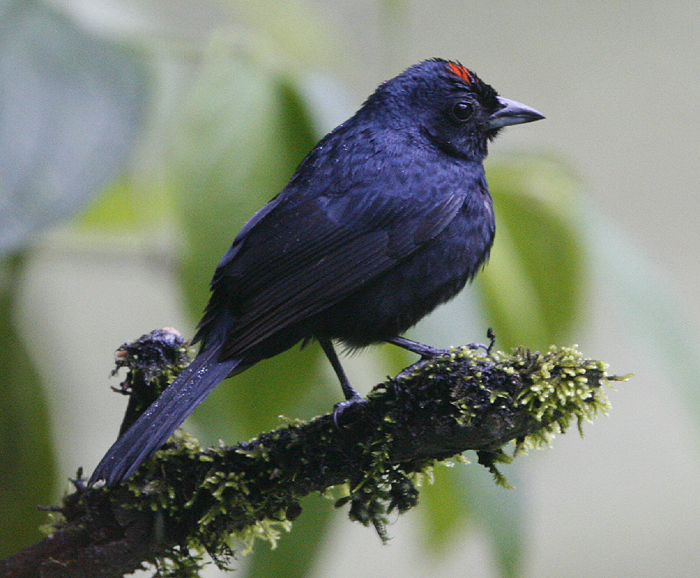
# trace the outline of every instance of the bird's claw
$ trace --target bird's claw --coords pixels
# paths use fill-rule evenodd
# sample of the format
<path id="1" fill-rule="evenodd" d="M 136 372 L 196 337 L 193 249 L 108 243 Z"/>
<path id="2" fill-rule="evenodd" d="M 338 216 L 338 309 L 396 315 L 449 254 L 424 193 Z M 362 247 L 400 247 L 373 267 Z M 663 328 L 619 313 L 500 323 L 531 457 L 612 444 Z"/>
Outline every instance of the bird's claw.
<path id="1" fill-rule="evenodd" d="M 367 400 L 358 394 L 354 394 L 353 396 L 343 401 L 338 403 L 334 406 L 333 415 L 333 420 L 336 428 L 340 429 L 341 426 L 339 422 L 341 416 L 345 412 L 351 407 L 360 404 L 366 404 Z"/>
<path id="2" fill-rule="evenodd" d="M 483 349 L 486 355 L 490 355 L 495 343 L 496 338 L 492 328 L 487 329 L 487 336 L 489 340 L 489 345 L 478 343 L 469 344 L 467 347 L 474 350 Z"/>
<path id="3" fill-rule="evenodd" d="M 475 350 L 481 349 L 485 351 L 487 353 L 489 352 L 490 346 L 480 343 L 471 343 L 466 346 L 468 349 Z"/>

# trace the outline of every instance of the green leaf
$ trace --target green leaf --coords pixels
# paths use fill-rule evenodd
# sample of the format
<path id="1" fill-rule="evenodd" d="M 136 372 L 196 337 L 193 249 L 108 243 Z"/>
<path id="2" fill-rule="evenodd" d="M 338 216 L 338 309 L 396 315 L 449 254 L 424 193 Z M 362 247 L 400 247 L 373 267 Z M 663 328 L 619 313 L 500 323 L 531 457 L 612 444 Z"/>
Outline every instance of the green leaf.
<path id="1" fill-rule="evenodd" d="M 596 271 L 606 272 L 599 280 L 613 296 L 615 311 L 620 313 L 633 330 L 626 330 L 626 335 L 633 335 L 636 340 L 662 368 L 674 385 L 678 386 L 692 409 L 691 414 L 700 426 L 700 389 L 697 384 L 700 373 L 700 351 L 697 329 L 684 314 L 683 305 L 679 304 L 670 277 L 657 267 L 632 243 L 612 220 L 591 201 L 584 205 L 582 215 L 586 228 L 588 245 L 597 265 Z"/>
<path id="2" fill-rule="evenodd" d="M 519 156 L 489 166 L 488 179 L 494 200 L 497 223 L 496 239 L 489 263 L 478 279 L 483 292 L 488 320 L 492 323 L 501 347 L 525 343 L 534 348 L 544 348 L 567 337 L 580 309 L 587 285 L 585 272 L 586 256 L 578 221 L 580 217 L 576 198 L 577 182 L 563 165 L 545 157 Z"/>
<path id="3" fill-rule="evenodd" d="M 21 260 L 17 258 L 3 264 L 2 276 L 11 276 L 9 285 L 2 288 L 0 295 L 0 360 L 0 396 L 3 406 L 0 416 L 0 522 L 0 558 L 8 555 L 39 540 L 42 536 L 38 528 L 47 521 L 47 513 L 36 510 L 38 505 L 51 505 L 55 481 L 55 466 L 49 428 L 49 417 L 40 380 L 15 326 L 13 317 L 15 296 L 13 279 L 21 265 Z"/>
<path id="4" fill-rule="evenodd" d="M 326 384 L 318 383 L 318 368 L 320 360 L 320 349 L 314 345 L 302 350 L 296 347 L 271 359 L 263 361 L 217 387 L 197 411 L 196 415 L 198 423 L 205 424 L 211 440 L 224 439 L 230 442 L 236 439 L 245 439 L 279 426 L 281 416 L 292 418 L 311 418 L 309 396 L 316 397 L 318 403 L 312 405 L 318 412 L 329 411 L 335 401 Z"/>
<path id="5" fill-rule="evenodd" d="M 504 577 L 513 578 L 519 574 L 525 542 L 523 521 L 525 517 L 522 492 L 517 489 L 505 489 L 495 484 L 491 474 L 474 460 L 468 464 L 457 463 L 453 468 L 437 467 L 434 473 L 434 484 L 421 487 L 420 500 L 420 510 L 423 516 L 423 529 L 429 554 L 436 557 L 443 555 L 458 540 L 462 540 L 465 532 L 483 529 L 491 540 L 497 563 Z M 510 467 L 507 476 L 510 483 L 514 482 L 518 472 Z"/>
<path id="6" fill-rule="evenodd" d="M 487 267 L 478 277 L 489 322 L 495 329 L 499 349 L 524 343 L 543 349 L 566 336 L 581 307 L 587 261 L 579 222 L 581 217 L 575 195 L 577 182 L 563 165 L 545 157 L 513 157 L 489 165 L 488 180 L 494 199 L 497 222 L 496 243 Z M 482 527 L 490 538 L 502 575 L 510 577 L 519 575 L 525 543 L 523 522 L 522 495 L 519 489 L 506 490 L 495 485 L 490 474 L 474 463 L 466 466 L 458 465 L 450 471 L 437 470 L 435 487 L 424 488 L 421 493 L 427 541 L 431 551 L 439 554 L 463 528 Z M 459 302 L 455 302 L 436 312 L 421 325 L 422 337 L 429 341 L 431 328 L 436 336 L 453 344 L 462 344 L 458 336 L 481 340 L 484 336 L 470 335 L 476 311 Z M 508 467 L 507 479 L 517 486 L 517 470 Z"/>
<path id="7" fill-rule="evenodd" d="M 198 318 L 209 296 L 208 285 L 218 262 L 243 224 L 267 201 L 282 189 L 301 160 L 315 144 L 318 137 L 295 78 L 268 68 L 256 60 L 233 49 L 220 36 L 211 45 L 200 76 L 196 79 L 175 129 L 170 148 L 171 189 L 176 193 L 187 240 L 187 248 L 182 277 L 192 316 Z M 257 365 L 217 388 L 194 416 L 207 425 L 208 434 L 227 439 L 234 435 L 246 437 L 278 425 L 280 414 L 296 417 L 309 413 L 301 405 L 310 400 L 332 407 L 327 387 L 317 384 L 319 348 L 315 346 L 300 351 L 296 348 Z M 305 501 L 305 511 L 295 523 L 293 534 L 283 537 L 276 552 L 258 548 L 251 564 L 252 575 L 301 576 L 307 571 L 333 510 L 330 503 L 317 499 Z M 301 548 L 306 556 L 297 556 Z"/>
<path id="8" fill-rule="evenodd" d="M 423 517 L 422 529 L 425 537 L 426 544 L 431 554 L 439 556 L 446 552 L 449 548 L 465 529 L 473 527 L 473 505 L 468 489 L 462 481 L 461 476 L 457 469 L 468 467 L 463 464 L 456 464 L 453 468 L 442 467 L 442 464 L 438 464 L 434 473 L 434 483 L 423 485 L 420 490 L 420 511 Z"/>
<path id="9" fill-rule="evenodd" d="M 285 68 L 296 63 L 313 67 L 327 62 L 334 53 L 334 40 L 328 32 L 328 25 L 318 17 L 318 11 L 302 2 L 295 0 L 287 0 L 283 2 L 275 0 L 229 1 L 225 3 L 236 16 L 239 23 L 250 28 L 257 53 L 267 59 L 270 66 L 276 65 Z"/>
<path id="10" fill-rule="evenodd" d="M 211 47 L 201 75 L 196 81 L 174 134 L 171 145 L 171 162 L 172 184 L 181 208 L 188 248 L 183 265 L 183 282 L 193 318 L 199 318 L 209 296 L 208 285 L 218 262 L 243 224 L 268 200 L 283 188 L 301 159 L 315 145 L 316 135 L 293 79 L 270 70 L 243 55 L 226 50 L 218 43 Z M 281 357 L 265 362 L 264 369 L 249 370 L 236 378 L 236 389 L 253 392 L 256 403 L 236 403 L 234 409 L 242 422 L 259 425 L 262 413 L 274 419 L 309 389 L 309 379 L 316 373 L 313 361 L 319 351 L 315 348 L 304 353 Z M 266 394 L 275 397 L 271 402 L 260 403 Z"/>
<path id="11" fill-rule="evenodd" d="M 74 223 L 74 230 L 78 232 L 105 233 L 128 235 L 151 234 L 165 229 L 176 221 L 172 198 L 163 191 L 146 183 L 141 181 L 138 174 L 131 172 L 116 179 L 80 216 Z"/>
<path id="12" fill-rule="evenodd" d="M 524 507 L 525 499 L 524 492 L 519 488 L 517 468 L 509 468 L 505 473 L 509 483 L 513 485 L 513 489 L 506 489 L 495 484 L 492 476 L 484 467 L 477 466 L 475 458 L 472 464 L 455 468 L 455 472 L 460 477 L 464 490 L 469 496 L 473 518 L 478 525 L 485 529 L 491 541 L 502 578 L 514 578 L 521 575 L 525 545 L 525 512 Z"/>
<path id="13" fill-rule="evenodd" d="M 21 0 L 0 5 L 0 126 L 0 251 L 7 253 L 18 249 L 38 229 L 73 215 L 116 174 L 131 150 L 143 122 L 143 109 L 146 96 L 145 74 L 140 57 L 112 43 L 89 35 L 41 2 Z"/>
<path id="14" fill-rule="evenodd" d="M 317 495 L 312 495 L 302 500 L 302 513 L 293 523 L 292 531 L 288 534 L 282 535 L 277 543 L 277 547 L 273 551 L 267 544 L 260 544 L 257 548 L 250 564 L 245 573 L 245 578 L 298 578 L 310 575 L 316 558 L 315 554 L 319 551 L 325 538 L 325 530 L 335 513 L 332 502 Z"/>
<path id="15" fill-rule="evenodd" d="M 281 190 L 302 157 L 315 144 L 310 121 L 306 118 L 289 80 L 278 76 L 258 63 L 217 44 L 211 47 L 201 74 L 196 80 L 175 129 L 170 145 L 169 171 L 173 191 L 177 194 L 188 244 L 183 270 L 183 278 L 188 302 L 194 317 L 199 317 L 208 299 L 208 285 L 218 262 L 243 224 L 267 201 Z"/>

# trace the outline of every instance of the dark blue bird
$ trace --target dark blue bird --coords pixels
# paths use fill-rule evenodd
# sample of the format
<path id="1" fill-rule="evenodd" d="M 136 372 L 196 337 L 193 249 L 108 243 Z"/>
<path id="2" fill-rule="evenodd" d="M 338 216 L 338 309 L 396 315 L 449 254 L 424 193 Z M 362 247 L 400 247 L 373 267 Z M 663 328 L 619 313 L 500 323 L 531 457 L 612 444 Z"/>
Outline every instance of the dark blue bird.
<path id="1" fill-rule="evenodd" d="M 503 127 L 544 118 L 532 108 L 498 96 L 496 91 L 459 63 L 433 59 L 416 65 L 378 87 L 354 116 L 327 135 L 304 159 L 285 188 L 246 223 L 221 261 L 211 284 L 212 294 L 195 338 L 202 346 L 195 360 L 112 446 L 91 476 L 90 484 L 102 479 L 112 485 L 130 476 L 174 431 L 223 379 L 284 351 L 301 341 L 318 340 L 338 376 L 349 404 L 359 399 L 347 380 L 334 349 L 334 340 L 352 348 L 390 341 L 426 357 L 432 349 L 399 336 L 437 306 L 455 296 L 486 262 L 494 237 L 494 214 L 482 164 L 489 143 Z"/>

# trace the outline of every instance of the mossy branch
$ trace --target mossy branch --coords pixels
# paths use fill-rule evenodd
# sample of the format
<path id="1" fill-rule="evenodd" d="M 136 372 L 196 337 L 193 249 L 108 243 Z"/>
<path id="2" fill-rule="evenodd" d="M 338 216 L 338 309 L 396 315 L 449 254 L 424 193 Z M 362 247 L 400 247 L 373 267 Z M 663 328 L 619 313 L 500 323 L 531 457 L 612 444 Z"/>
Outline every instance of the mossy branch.
<path id="1" fill-rule="evenodd" d="M 418 364 L 374 388 L 364 403 L 347 407 L 336 425 L 332 413 L 304 422 L 293 422 L 238 446 L 201 449 L 196 441 L 182 433 L 143 465 L 131 479 L 115 487 L 87 487 L 80 479 L 75 481 L 76 491 L 65 498 L 51 537 L 0 563 L 0 575 L 11 577 L 117 577 L 151 562 L 169 576 L 194 576 L 201 562 L 199 553 L 208 552 L 217 563 L 224 566 L 232 553 L 229 546 L 232 536 L 251 544 L 257 536 L 274 541 L 280 529 L 286 529 L 301 512 L 300 499 L 312 492 L 328 493 L 335 487 L 337 506 L 349 505 L 350 518 L 375 527 L 383 538 L 385 516 L 392 511 L 403 513 L 417 504 L 418 492 L 413 481 L 437 462 L 473 449 L 500 484 L 507 485 L 495 464 L 512 460 L 501 448 L 513 440 L 516 453 L 548 442 L 556 431 L 565 431 L 574 420 L 579 426 L 609 407 L 602 385 L 619 378 L 607 375 L 604 363 L 585 359 L 576 348 L 552 348 L 545 355 L 520 348 L 510 354 L 463 346 Z M 130 348 L 121 363 L 131 367 L 128 390 L 133 392 L 173 376 L 182 365 L 182 344 L 153 333 L 121 349 Z M 153 355 L 154 342 L 164 350 Z"/>

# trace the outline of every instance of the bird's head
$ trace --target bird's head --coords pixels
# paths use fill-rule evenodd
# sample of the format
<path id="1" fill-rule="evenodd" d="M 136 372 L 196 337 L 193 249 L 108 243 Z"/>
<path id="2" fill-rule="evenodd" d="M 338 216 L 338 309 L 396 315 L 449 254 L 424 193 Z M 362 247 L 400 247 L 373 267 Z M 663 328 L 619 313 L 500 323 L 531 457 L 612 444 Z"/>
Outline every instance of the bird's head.
<path id="1" fill-rule="evenodd" d="M 432 58 L 411 67 L 398 76 L 382 84 L 365 104 L 365 108 L 397 130 L 415 132 L 424 141 L 450 155 L 480 162 L 486 155 L 488 142 L 494 138 L 504 126 L 530 122 L 545 118 L 538 111 L 520 103 L 500 97 L 492 87 L 484 82 L 473 72 L 457 62 Z"/>

